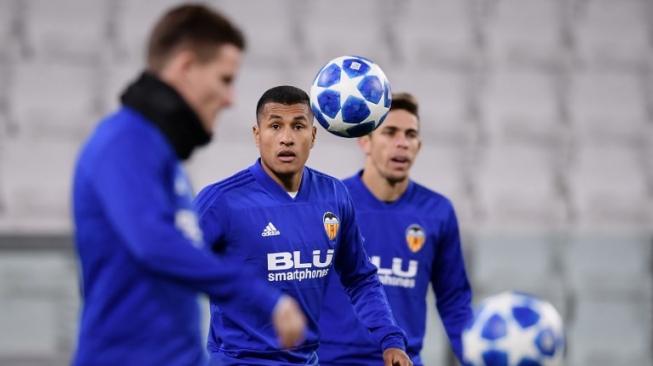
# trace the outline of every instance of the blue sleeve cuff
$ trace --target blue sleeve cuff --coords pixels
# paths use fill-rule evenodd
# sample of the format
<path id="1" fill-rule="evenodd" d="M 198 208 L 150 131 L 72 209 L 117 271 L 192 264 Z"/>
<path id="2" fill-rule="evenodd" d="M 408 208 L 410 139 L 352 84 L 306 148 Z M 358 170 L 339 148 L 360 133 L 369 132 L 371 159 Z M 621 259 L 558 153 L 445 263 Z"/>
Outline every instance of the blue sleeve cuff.
<path id="1" fill-rule="evenodd" d="M 404 351 L 406 350 L 406 342 L 404 337 L 400 335 L 390 335 L 383 339 L 381 346 L 382 346 L 382 351 L 384 351 L 390 348 L 396 348 L 400 349 Z"/>

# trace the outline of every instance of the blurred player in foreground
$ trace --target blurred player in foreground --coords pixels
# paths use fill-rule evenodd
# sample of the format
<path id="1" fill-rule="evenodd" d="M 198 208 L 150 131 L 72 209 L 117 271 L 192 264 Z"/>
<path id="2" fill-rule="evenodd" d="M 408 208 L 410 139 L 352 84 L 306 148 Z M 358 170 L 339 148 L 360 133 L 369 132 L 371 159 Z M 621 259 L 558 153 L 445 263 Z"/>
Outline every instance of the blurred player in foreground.
<path id="1" fill-rule="evenodd" d="M 365 253 L 350 197 L 341 181 L 304 166 L 317 136 L 308 95 L 300 89 L 289 86 L 279 86 L 266 91 L 259 100 L 256 110 L 257 122 L 252 131 L 261 157 L 253 165 L 229 178 L 204 188 L 197 198 L 200 221 L 208 245 L 230 262 L 254 266 L 258 279 L 265 279 L 277 288 L 297 299 L 308 319 L 308 328 L 305 341 L 293 348 L 280 348 L 271 331 L 269 318 L 257 313 L 236 312 L 216 304 L 212 304 L 212 320 L 208 346 L 215 365 L 319 365 L 316 353 L 319 342 L 318 323 L 328 277 L 340 279 L 348 294 L 348 307 L 353 307 L 370 334 L 373 344 L 383 356 L 381 365 L 413 365 L 404 351 L 405 339 L 403 332 L 396 326 L 374 267 Z"/>
<path id="2" fill-rule="evenodd" d="M 464 266 L 457 221 L 451 202 L 446 198 L 410 180 L 409 173 L 420 147 L 418 104 L 413 95 L 403 93 L 393 95 L 390 112 L 381 126 L 370 134 L 359 139 L 359 143 L 366 156 L 364 169 L 344 182 L 350 192 L 365 242 L 365 249 L 376 266 L 397 323 L 406 332 L 408 341 L 407 351 L 415 365 L 421 365 L 420 353 L 425 332 L 427 287 L 430 283 L 435 292 L 437 307 L 455 354 L 461 356 L 461 333 L 466 322 L 471 316 L 471 292 Z M 380 365 L 382 356 L 366 328 L 357 318 L 344 289 L 338 281 L 330 280 L 320 322 L 322 334 L 319 355 L 321 365 Z"/>
<path id="3" fill-rule="evenodd" d="M 217 114 L 233 102 L 233 81 L 239 69 L 244 40 L 239 30 L 221 15 L 204 6 L 184 5 L 171 10 L 159 20 L 150 36 L 147 54 L 147 69 L 121 96 L 122 107 L 102 121 L 81 150 L 75 172 L 73 198 L 76 248 L 81 264 L 83 307 L 77 347 L 73 365 L 199 365 L 206 362 L 201 336 L 197 292 L 204 292 L 224 308 L 248 312 L 273 323 L 284 345 L 295 344 L 303 335 L 305 321 L 295 301 L 268 285 L 264 280 L 249 277 L 240 267 L 219 260 L 203 249 L 204 241 L 192 203 L 192 189 L 180 163 L 190 156 L 195 148 L 209 142 Z"/>

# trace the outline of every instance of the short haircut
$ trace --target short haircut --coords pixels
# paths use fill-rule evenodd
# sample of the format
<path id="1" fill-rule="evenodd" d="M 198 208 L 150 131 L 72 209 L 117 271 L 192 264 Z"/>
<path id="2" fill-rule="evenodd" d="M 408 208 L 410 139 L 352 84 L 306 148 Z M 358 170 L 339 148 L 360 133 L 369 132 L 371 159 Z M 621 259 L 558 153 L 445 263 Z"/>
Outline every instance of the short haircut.
<path id="1" fill-rule="evenodd" d="M 398 93 L 393 93 L 390 111 L 395 110 L 404 110 L 414 115 L 419 121 L 419 108 L 417 100 L 412 94 L 404 92 Z"/>
<path id="2" fill-rule="evenodd" d="M 265 91 L 258 101 L 256 108 L 256 117 L 258 122 L 260 114 L 262 113 L 266 104 L 271 103 L 277 103 L 285 105 L 304 104 L 310 109 L 310 99 L 307 93 L 303 90 L 293 86 L 284 85 L 280 86 L 274 87 Z"/>
<path id="3" fill-rule="evenodd" d="M 149 37 L 147 48 L 147 64 L 150 71 L 157 72 L 161 70 L 172 55 L 178 50 L 184 48 L 188 49 L 195 53 L 201 62 L 209 61 L 214 57 L 219 47 L 226 44 L 232 45 L 243 51 L 245 47 L 245 40 L 241 31 L 233 23 L 220 13 L 204 5 L 196 4 L 185 4 L 173 8 L 163 15 L 155 25 Z"/>

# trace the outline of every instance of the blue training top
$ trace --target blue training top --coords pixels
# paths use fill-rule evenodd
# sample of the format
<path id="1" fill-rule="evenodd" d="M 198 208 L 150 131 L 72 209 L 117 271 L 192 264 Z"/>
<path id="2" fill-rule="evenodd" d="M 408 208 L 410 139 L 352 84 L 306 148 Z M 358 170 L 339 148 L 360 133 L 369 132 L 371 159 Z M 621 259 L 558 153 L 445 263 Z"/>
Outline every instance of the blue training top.
<path id="1" fill-rule="evenodd" d="M 471 315 L 471 291 L 465 271 L 456 216 L 450 201 L 443 196 L 411 181 L 405 193 L 396 201 L 389 203 L 379 201 L 362 182 L 360 173 L 344 181 L 351 194 L 365 242 L 365 249 L 378 269 L 379 276 L 398 324 L 407 333 L 408 343 L 407 352 L 416 365 L 422 365 L 419 357 L 425 332 L 426 312 L 426 298 L 429 282 L 433 287 L 437 302 L 437 307 L 455 354 L 461 359 L 461 332 L 467 320 Z M 379 365 L 382 360 L 382 355 L 367 331 L 357 318 L 341 285 L 336 281 L 330 281 L 320 323 L 322 334 L 319 355 L 321 365 L 335 364 L 352 366 L 359 365 Z"/>
<path id="2" fill-rule="evenodd" d="M 270 284 L 296 299 L 307 316 L 308 328 L 305 341 L 296 348 L 281 351 L 269 319 L 256 313 L 234 312 L 212 303 L 212 318 L 208 347 L 216 364 L 233 365 L 317 365 L 316 353 L 319 339 L 318 323 L 328 280 L 339 279 L 348 293 L 347 302 L 351 303 L 365 326 L 371 330 L 371 341 L 379 351 L 391 347 L 404 349 L 404 334 L 395 324 L 374 266 L 365 253 L 350 197 L 344 185 L 339 180 L 305 167 L 299 191 L 294 199 L 264 171 L 260 161 L 227 179 L 206 187 L 197 197 L 200 225 L 204 231 L 207 243 L 227 261 L 252 268 L 258 278 L 266 279 Z"/>
<path id="3" fill-rule="evenodd" d="M 159 129 L 132 108 L 125 107 L 103 120 L 82 149 L 75 169 L 73 199 L 76 246 L 81 266 L 83 304 L 77 348 L 73 365 L 181 365 L 198 365 L 206 362 L 199 322 L 200 318 L 196 295 L 199 290 L 210 295 L 227 310 L 237 306 L 240 311 L 257 312 L 261 318 L 269 318 L 280 294 L 262 281 L 252 281 L 239 267 L 220 261 L 203 249 L 204 243 L 192 202 L 192 190 L 175 152 Z"/>

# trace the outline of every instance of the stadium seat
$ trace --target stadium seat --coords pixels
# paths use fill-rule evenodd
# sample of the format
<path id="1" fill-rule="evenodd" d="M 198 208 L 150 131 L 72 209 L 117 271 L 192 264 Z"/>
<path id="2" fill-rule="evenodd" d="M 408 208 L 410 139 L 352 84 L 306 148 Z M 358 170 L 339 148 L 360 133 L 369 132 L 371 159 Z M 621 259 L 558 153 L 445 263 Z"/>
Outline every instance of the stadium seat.
<path id="1" fill-rule="evenodd" d="M 11 78 L 10 75 L 11 71 L 9 65 L 9 63 L 5 62 L 0 59 L 0 138 L 9 132 L 9 114 L 11 106 L 9 96 L 9 87 Z"/>
<path id="2" fill-rule="evenodd" d="M 414 165 L 412 178 L 421 184 L 448 197 L 455 206 L 460 221 L 471 222 L 474 217 L 474 197 L 469 193 L 472 188 L 470 180 L 472 168 L 471 155 L 470 150 L 454 148 L 447 146 L 441 146 L 426 140 L 421 150 Z"/>
<path id="3" fill-rule="evenodd" d="M 16 3 L 13 1 L 0 1 L 0 43 L 4 46 L 0 48 L 0 59 L 3 59 L 7 57 L 10 50 L 10 46 L 15 42 L 14 35 L 14 31 L 13 27 L 15 23 L 14 17 L 16 16 Z"/>
<path id="4" fill-rule="evenodd" d="M 640 65 L 645 65 L 651 57 L 650 48 L 650 11 L 646 0 L 625 0 L 616 2 L 611 0 L 592 0 L 578 3 L 585 5 L 580 7 L 579 13 L 574 17 L 575 35 L 578 56 L 582 64 L 595 68 L 627 69 Z"/>
<path id="5" fill-rule="evenodd" d="M 43 231 L 48 232 L 58 232 L 70 230 L 69 199 L 70 185 L 72 178 L 72 172 L 78 146 L 67 141 L 59 142 L 20 137 L 7 140 L 2 149 L 2 185 L 0 186 L 5 212 L 0 218 L 0 231 L 9 230 L 26 231 L 36 233 Z"/>
<path id="6" fill-rule="evenodd" d="M 486 129 L 490 142 L 498 144 L 515 144 L 527 146 L 538 146 L 546 148 L 558 148 L 565 139 L 565 127 L 561 120 L 556 92 L 554 79 L 550 74 L 534 72 L 497 71 L 488 75 L 487 86 L 482 99 Z"/>
<path id="7" fill-rule="evenodd" d="M 496 6 L 491 12 L 488 22 L 487 32 L 489 49 L 489 57 L 491 62 L 496 65 L 506 65 L 511 67 L 528 68 L 541 68 L 549 66 L 560 58 L 561 32 L 560 1 L 522 0 L 505 0 L 495 2 Z"/>
<path id="8" fill-rule="evenodd" d="M 58 1 L 40 0 L 33 0 L 28 3 L 27 22 L 27 39 L 28 47 L 33 51 L 37 58 L 45 60 L 63 60 L 70 62 L 92 63 L 100 60 L 102 56 L 107 54 L 108 16 L 111 2 L 104 0 L 91 0 L 87 1 L 65 0 Z"/>
<path id="9" fill-rule="evenodd" d="M 596 72 L 578 72 L 572 79 L 571 100 L 570 107 L 572 124 L 579 141 L 583 144 L 599 146 L 612 145 L 632 146 L 643 143 L 643 139 L 652 133 L 647 112 L 647 98 L 645 94 L 645 82 L 638 75 L 631 72 L 614 73 Z"/>
<path id="10" fill-rule="evenodd" d="M 216 7 L 233 19 L 244 32 L 247 42 L 247 55 L 245 61 L 248 65 L 255 65 L 259 67 L 267 67 L 288 68 L 304 62 L 302 55 L 307 43 L 313 42 L 311 38 L 304 36 L 307 31 L 301 27 L 311 24 L 305 21 L 305 8 L 310 5 L 301 2 L 284 0 L 276 1 L 267 1 L 245 2 L 238 0 L 216 0 Z"/>
<path id="11" fill-rule="evenodd" d="M 75 66 L 68 63 L 54 63 L 38 61 L 15 64 L 12 77 L 12 83 L 8 92 L 11 105 L 10 112 L 11 123 L 15 126 L 19 134 L 34 138 L 42 137 L 77 142 L 87 134 L 94 125 L 100 113 L 99 107 L 100 97 L 99 74 L 95 68 L 86 66 Z"/>
<path id="12" fill-rule="evenodd" d="M 592 147 L 580 147 L 572 163 L 569 174 L 569 185 L 578 227 L 583 228 L 599 227 L 604 229 L 611 228 L 649 228 L 652 221 L 652 205 L 643 168 L 636 150 L 630 147 L 590 146 Z"/>
<path id="13" fill-rule="evenodd" d="M 536 147 L 515 146 L 509 145 L 499 145 L 491 147 L 483 153 L 483 161 L 479 168 L 476 182 L 479 192 L 479 199 L 485 214 L 485 224 L 489 227 L 494 227 L 513 230 L 519 227 L 544 228 L 560 228 L 566 217 L 566 210 L 561 194 L 559 185 L 560 181 L 559 162 L 560 157 L 553 151 Z"/>
<path id="14" fill-rule="evenodd" d="M 474 144 L 478 125 L 471 114 L 471 104 L 470 86 L 471 80 L 465 73 L 453 71 L 428 69 L 421 73 L 415 73 L 411 67 L 394 68 L 390 67 L 385 73 L 392 84 L 393 92 L 410 92 L 418 99 L 421 122 L 420 127 L 420 135 L 427 145 L 436 145 L 442 147 L 454 147 L 458 146 L 467 147 Z"/>
<path id="15" fill-rule="evenodd" d="M 350 54 L 367 57 L 382 65 L 386 64 L 389 58 L 388 45 L 388 33 L 390 29 L 388 25 L 388 18 L 383 10 L 384 2 L 373 0 L 348 1 L 344 0 L 310 2 L 311 6 L 307 11 L 306 19 L 304 19 L 306 36 L 311 55 L 322 64 L 335 57 Z"/>
<path id="16" fill-rule="evenodd" d="M 457 69 L 467 67 L 475 61 L 474 56 L 474 27 L 473 2 L 465 0 L 456 1 L 442 0 L 414 0 L 410 1 L 396 1 L 392 10 L 392 19 L 397 19 L 390 23 L 398 40 L 398 48 L 405 63 L 413 67 L 431 67 L 438 66 L 446 68 Z"/>

